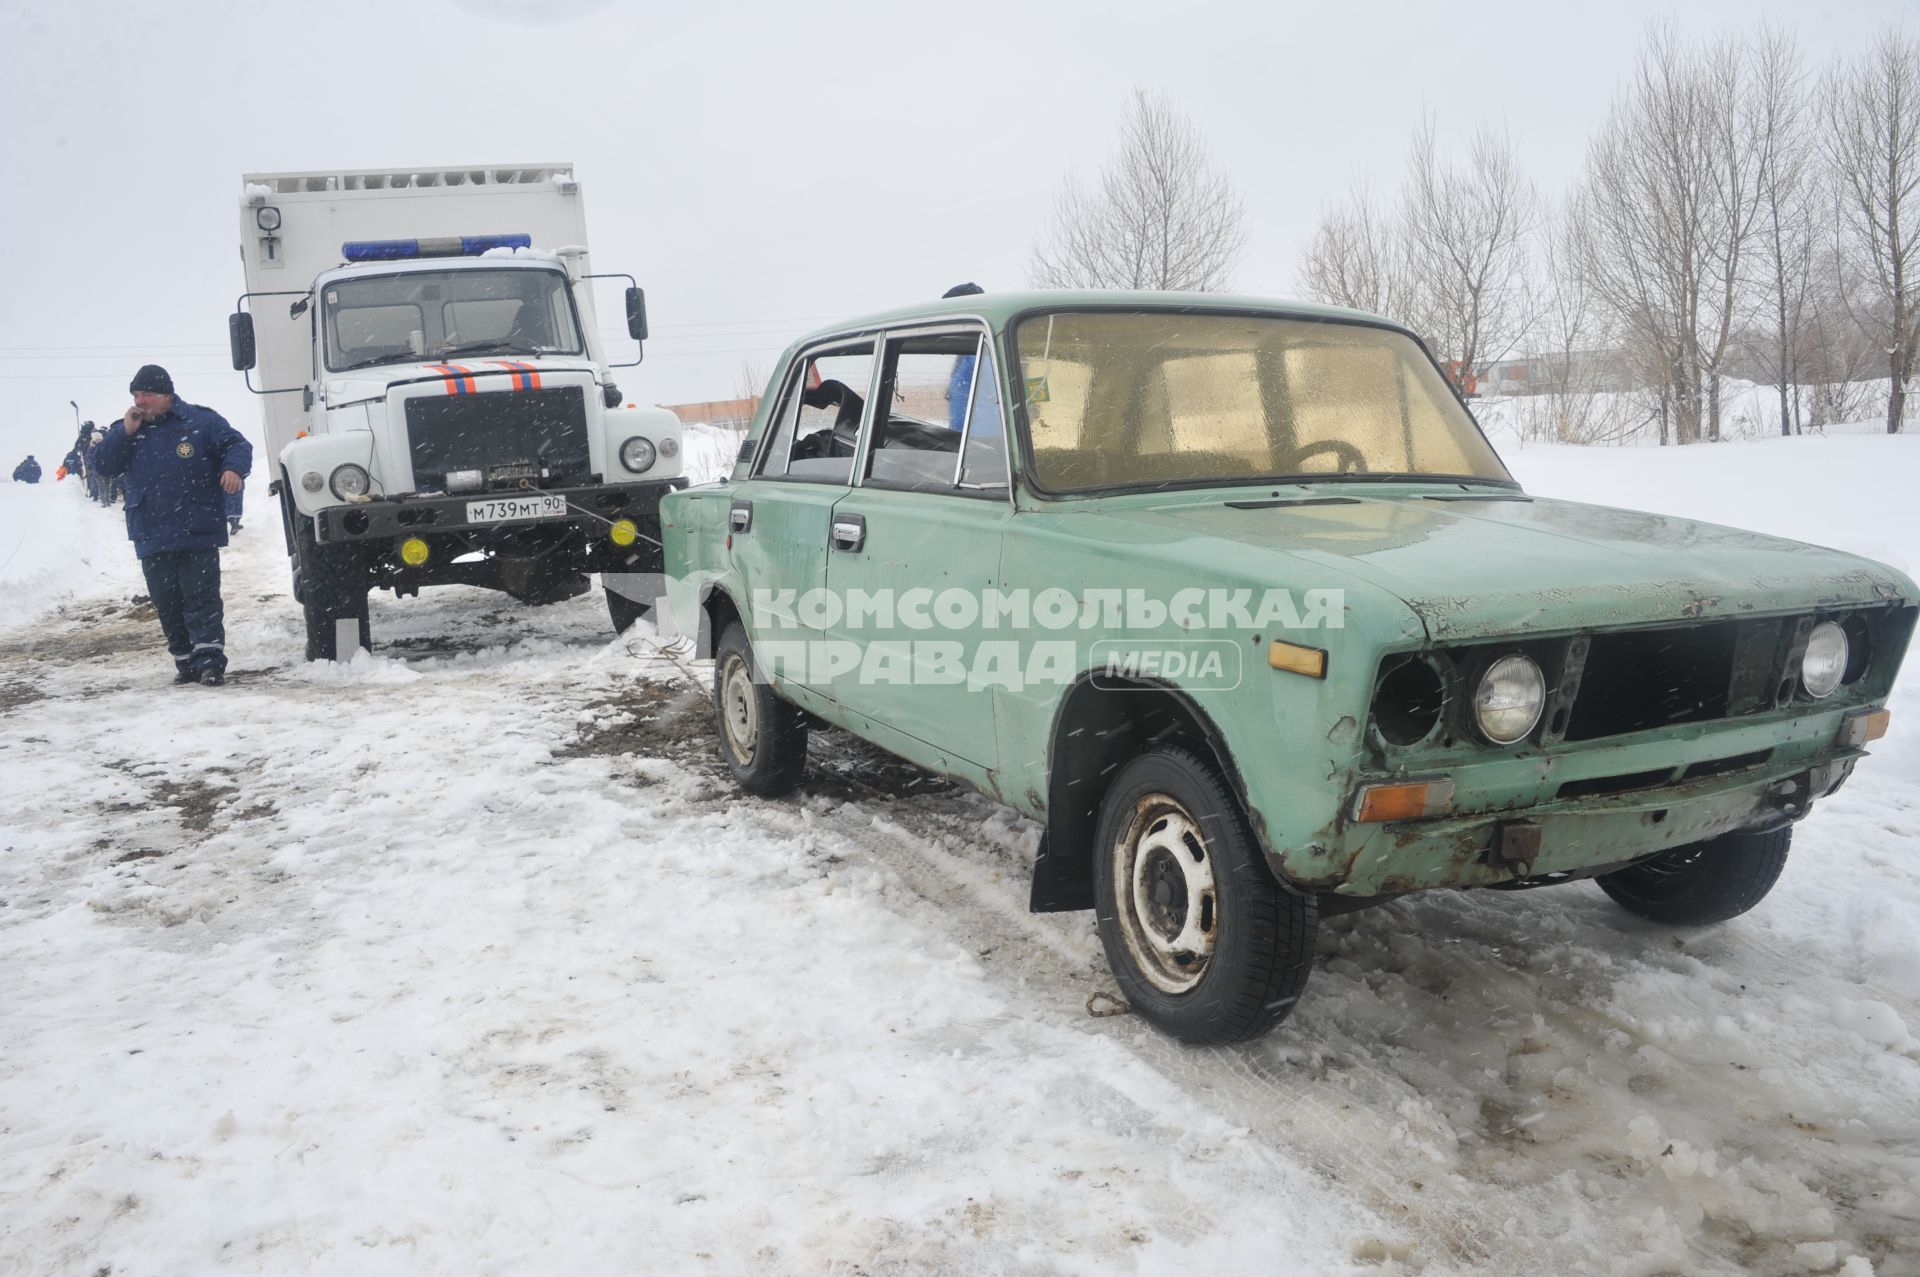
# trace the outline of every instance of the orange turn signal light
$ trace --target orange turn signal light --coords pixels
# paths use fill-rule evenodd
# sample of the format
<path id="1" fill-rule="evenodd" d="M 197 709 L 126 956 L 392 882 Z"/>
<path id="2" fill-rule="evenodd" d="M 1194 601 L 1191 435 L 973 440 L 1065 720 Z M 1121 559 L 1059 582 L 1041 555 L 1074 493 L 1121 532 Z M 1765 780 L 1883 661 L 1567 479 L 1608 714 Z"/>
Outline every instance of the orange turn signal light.
<path id="1" fill-rule="evenodd" d="M 1850 715 L 1842 723 L 1837 744 L 1846 748 L 1859 748 L 1886 735 L 1890 726 L 1890 710 L 1884 709 Z"/>
<path id="2" fill-rule="evenodd" d="M 1312 648 L 1276 640 L 1269 645 L 1269 663 L 1273 668 L 1296 673 L 1323 680 L 1326 673 L 1327 655 L 1324 650 Z"/>
<path id="3" fill-rule="evenodd" d="M 1354 820 L 1359 823 L 1369 823 L 1418 819 L 1447 814 L 1451 811 L 1455 786 L 1451 779 L 1442 777 L 1416 781 L 1366 785 L 1356 795 Z"/>

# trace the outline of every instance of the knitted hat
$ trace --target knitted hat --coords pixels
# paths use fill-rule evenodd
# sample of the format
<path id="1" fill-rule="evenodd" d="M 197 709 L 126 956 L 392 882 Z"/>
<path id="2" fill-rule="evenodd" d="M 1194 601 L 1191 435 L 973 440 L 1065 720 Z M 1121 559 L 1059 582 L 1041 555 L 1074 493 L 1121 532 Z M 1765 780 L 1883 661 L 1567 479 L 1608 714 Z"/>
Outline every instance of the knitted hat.
<path id="1" fill-rule="evenodd" d="M 166 370 L 158 365 L 149 364 L 141 367 L 132 379 L 129 389 L 131 393 L 147 392 L 170 395 L 174 393 L 174 387 L 170 377 Z"/>

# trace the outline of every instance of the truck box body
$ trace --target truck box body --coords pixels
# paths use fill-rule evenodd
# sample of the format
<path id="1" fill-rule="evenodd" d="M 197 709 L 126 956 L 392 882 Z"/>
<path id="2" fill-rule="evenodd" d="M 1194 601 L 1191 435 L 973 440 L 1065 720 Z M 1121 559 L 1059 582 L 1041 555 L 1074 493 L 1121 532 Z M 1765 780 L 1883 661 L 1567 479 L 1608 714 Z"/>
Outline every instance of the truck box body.
<path id="1" fill-rule="evenodd" d="M 344 264 L 343 243 L 525 233 L 537 248 L 551 250 L 588 244 L 583 198 L 569 163 L 548 163 L 504 167 L 290 172 L 245 175 L 240 215 L 241 247 L 247 292 L 307 292 L 319 273 Z M 296 318 L 288 314 L 297 297 L 260 298 L 254 309 L 259 361 L 254 385 L 269 391 L 300 388 L 313 377 L 312 309 Z M 263 402 L 268 456 L 275 458 L 307 423 L 307 411 L 299 394 L 269 394 Z M 593 329 L 592 288 L 576 290 L 584 325 Z M 259 226 L 262 207 L 278 210 L 278 228 L 270 233 Z M 572 258 L 576 275 L 591 272 L 585 255 Z"/>

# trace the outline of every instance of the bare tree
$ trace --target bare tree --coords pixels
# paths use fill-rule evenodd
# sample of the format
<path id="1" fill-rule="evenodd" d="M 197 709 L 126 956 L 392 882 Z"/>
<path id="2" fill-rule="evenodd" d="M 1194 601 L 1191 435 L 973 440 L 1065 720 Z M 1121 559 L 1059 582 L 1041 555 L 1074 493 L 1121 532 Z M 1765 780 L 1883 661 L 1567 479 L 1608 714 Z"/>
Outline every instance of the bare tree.
<path id="1" fill-rule="evenodd" d="M 1507 355 L 1528 325 L 1529 240 L 1539 221 L 1539 198 L 1533 185 L 1521 171 L 1511 137 L 1483 128 L 1469 142 L 1463 165 L 1447 166 L 1441 161 L 1432 119 L 1416 128 L 1411 150 L 1403 216 L 1409 256 L 1421 291 L 1413 319 L 1446 360 L 1471 373 L 1487 358 Z"/>
<path id="2" fill-rule="evenodd" d="M 1596 294 L 1613 317 L 1633 365 L 1651 373 L 1660 390 L 1661 437 L 1686 445 L 1704 437 L 1702 393 L 1709 351 L 1703 348 L 1703 335 L 1713 332 L 1715 225 L 1722 166 L 1714 152 L 1726 143 L 1716 126 L 1717 111 L 1708 78 L 1681 48 L 1671 27 L 1654 27 L 1628 87 L 1590 148 L 1581 197 L 1589 216 L 1583 266 Z"/>
<path id="3" fill-rule="evenodd" d="M 1607 349 L 1604 321 L 1590 281 L 1581 264 L 1589 250 L 1583 244 L 1588 215 L 1577 195 L 1563 203 L 1540 238 L 1539 262 L 1542 280 L 1536 292 L 1527 369 L 1529 436 L 1579 444 L 1618 441 L 1631 427 L 1602 415 L 1598 391 L 1618 376 L 1615 357 Z"/>
<path id="4" fill-rule="evenodd" d="M 1058 198 L 1048 226 L 1032 250 L 1028 276 L 1036 286 L 1052 288 L 1174 289 L 1211 291 L 1224 288 L 1245 244 L 1243 203 L 1195 124 L 1166 98 L 1135 87 L 1123 114 L 1118 145 L 1091 191 L 1069 177 Z"/>
<path id="5" fill-rule="evenodd" d="M 1757 143 L 1764 130 L 1765 102 L 1757 90 L 1758 76 L 1750 73 L 1750 54 L 1740 43 L 1729 39 L 1717 42 L 1695 55 L 1692 71 L 1698 90 L 1699 121 L 1708 138 L 1710 194 L 1703 204 L 1704 287 L 1701 361 L 1707 397 L 1707 438 L 1717 442 L 1721 437 L 1721 387 L 1736 331 L 1752 308 L 1751 257 L 1763 204 L 1761 183 L 1764 172 Z"/>
<path id="6" fill-rule="evenodd" d="M 1768 362 L 1778 392 L 1780 433 L 1784 436 L 1798 432 L 1801 423 L 1799 353 L 1810 293 L 1817 228 L 1814 153 L 1807 128 L 1804 75 L 1798 51 L 1790 36 L 1777 29 L 1764 30 L 1754 50 L 1753 124 L 1759 199 L 1758 250 L 1770 323 Z"/>
<path id="7" fill-rule="evenodd" d="M 1323 210 L 1296 280 L 1301 291 L 1316 301 L 1368 311 L 1404 320 L 1410 319 L 1410 275 L 1405 256 L 1406 240 L 1393 214 L 1382 209 L 1365 183 L 1356 183 L 1345 205 Z"/>
<path id="8" fill-rule="evenodd" d="M 1889 388 L 1886 421 L 1889 434 L 1900 431 L 1920 333 L 1920 171 L 1920 45 L 1901 31 L 1889 30 L 1863 57 L 1830 73 L 1823 88 L 1826 147 L 1841 188 L 1847 251 L 1873 290 L 1873 305 L 1859 312 L 1879 340 L 1887 361 Z"/>

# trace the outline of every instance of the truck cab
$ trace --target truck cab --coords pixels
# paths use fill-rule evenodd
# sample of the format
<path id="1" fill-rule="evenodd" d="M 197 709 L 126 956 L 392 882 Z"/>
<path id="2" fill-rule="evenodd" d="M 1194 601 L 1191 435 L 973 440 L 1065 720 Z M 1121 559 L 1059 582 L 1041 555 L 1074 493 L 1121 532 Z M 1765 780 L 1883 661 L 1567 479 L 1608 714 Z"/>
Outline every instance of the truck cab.
<path id="1" fill-rule="evenodd" d="M 659 496 L 682 485 L 680 424 L 670 413 L 626 403 L 600 340 L 577 185 L 559 165 L 448 173 L 250 175 L 241 202 L 248 290 L 229 325 L 235 368 L 259 371 L 268 437 L 296 596 L 306 610 L 308 659 L 333 659 L 371 642 L 366 593 L 380 587 L 405 597 L 428 585 L 458 584 L 495 589 L 533 606 L 575 597 L 600 573 L 616 630 L 645 614 L 659 590 Z M 629 279 L 625 295 L 628 337 L 646 338 L 644 295 Z M 534 230 L 501 229 L 516 217 Z M 536 248 L 536 232 L 556 246 Z"/>

